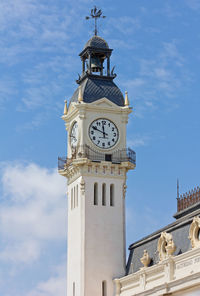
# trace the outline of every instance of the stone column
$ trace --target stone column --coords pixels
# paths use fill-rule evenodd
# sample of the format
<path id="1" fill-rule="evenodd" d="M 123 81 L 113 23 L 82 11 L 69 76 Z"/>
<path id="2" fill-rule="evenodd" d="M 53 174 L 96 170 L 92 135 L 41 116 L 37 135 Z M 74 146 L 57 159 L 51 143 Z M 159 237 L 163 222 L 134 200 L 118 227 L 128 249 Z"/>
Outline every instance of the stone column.
<path id="1" fill-rule="evenodd" d="M 91 74 L 91 53 L 89 53 L 89 74 Z"/>
<path id="2" fill-rule="evenodd" d="M 85 58 L 83 58 L 82 61 L 82 74 L 86 73 L 85 72 Z"/>
<path id="3" fill-rule="evenodd" d="M 107 56 L 107 75 L 110 76 L 110 56 Z"/>

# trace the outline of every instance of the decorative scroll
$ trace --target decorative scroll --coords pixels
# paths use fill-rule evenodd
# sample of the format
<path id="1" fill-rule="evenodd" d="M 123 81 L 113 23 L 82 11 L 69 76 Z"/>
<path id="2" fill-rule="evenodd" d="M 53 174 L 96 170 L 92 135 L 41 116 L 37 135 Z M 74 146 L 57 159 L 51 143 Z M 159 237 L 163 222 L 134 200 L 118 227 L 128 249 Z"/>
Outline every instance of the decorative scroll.
<path id="1" fill-rule="evenodd" d="M 176 247 L 173 241 L 172 235 L 170 233 L 162 232 L 160 237 L 158 241 L 158 245 L 157 249 L 159 253 L 160 261 L 161 261 L 167 258 L 173 254 L 175 252 L 176 248 Z"/>
<path id="2" fill-rule="evenodd" d="M 189 238 L 191 242 L 192 248 L 195 248 L 200 247 L 200 218 L 198 217 L 194 217 L 193 222 L 191 224 L 189 232 Z"/>

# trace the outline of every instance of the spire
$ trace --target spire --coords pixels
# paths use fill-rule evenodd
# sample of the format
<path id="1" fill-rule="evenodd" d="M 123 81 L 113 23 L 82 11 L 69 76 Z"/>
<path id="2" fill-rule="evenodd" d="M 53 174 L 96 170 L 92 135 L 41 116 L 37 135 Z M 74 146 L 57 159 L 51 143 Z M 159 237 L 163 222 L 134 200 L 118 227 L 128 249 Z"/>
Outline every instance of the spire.
<path id="1" fill-rule="evenodd" d="M 125 93 L 125 106 L 129 106 L 128 92 L 126 90 Z"/>
<path id="2" fill-rule="evenodd" d="M 68 110 L 67 105 L 67 100 L 63 101 L 65 102 L 64 109 L 64 115 L 67 115 Z"/>
<path id="3" fill-rule="evenodd" d="M 177 200 L 179 197 L 179 179 L 177 177 Z"/>
<path id="4" fill-rule="evenodd" d="M 95 5 L 93 9 L 91 9 L 91 11 L 90 16 L 86 16 L 86 20 L 91 19 L 91 18 L 95 20 L 95 27 L 94 34 L 96 37 L 98 32 L 97 29 L 97 19 L 100 18 L 104 18 L 107 16 L 102 16 L 102 12 L 101 9 L 97 9 L 97 8 Z"/>

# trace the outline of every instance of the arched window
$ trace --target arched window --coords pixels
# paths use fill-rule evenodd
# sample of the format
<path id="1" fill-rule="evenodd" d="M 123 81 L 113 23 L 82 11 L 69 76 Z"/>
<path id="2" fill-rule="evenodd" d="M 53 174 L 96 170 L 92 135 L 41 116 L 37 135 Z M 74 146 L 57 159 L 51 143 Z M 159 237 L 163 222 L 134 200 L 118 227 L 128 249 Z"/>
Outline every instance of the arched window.
<path id="1" fill-rule="evenodd" d="M 102 205 L 105 206 L 106 206 L 106 185 L 104 182 L 102 185 Z"/>
<path id="2" fill-rule="evenodd" d="M 114 184 L 111 184 L 110 187 L 110 206 L 114 206 Z"/>
<path id="3" fill-rule="evenodd" d="M 96 183 L 94 183 L 94 205 L 98 205 L 98 184 Z"/>
<path id="4" fill-rule="evenodd" d="M 106 281 L 103 281 L 102 284 L 102 296 L 107 296 L 107 288 Z"/>
<path id="5" fill-rule="evenodd" d="M 73 187 L 71 190 L 71 211 L 73 208 Z"/>
<path id="6" fill-rule="evenodd" d="M 73 282 L 73 296 L 75 296 L 75 282 Z"/>
<path id="7" fill-rule="evenodd" d="M 78 208 L 78 184 L 76 187 L 76 205 Z"/>
<path id="8" fill-rule="evenodd" d="M 74 209 L 76 206 L 76 199 L 75 201 L 76 193 L 76 187 L 74 185 L 73 193 L 73 197 Z"/>

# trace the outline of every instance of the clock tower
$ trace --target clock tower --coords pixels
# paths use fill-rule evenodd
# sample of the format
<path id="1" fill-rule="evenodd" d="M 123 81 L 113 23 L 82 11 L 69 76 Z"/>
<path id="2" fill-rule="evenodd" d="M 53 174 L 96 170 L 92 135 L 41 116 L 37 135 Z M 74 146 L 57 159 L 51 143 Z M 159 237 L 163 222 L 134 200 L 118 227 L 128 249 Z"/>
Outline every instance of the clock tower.
<path id="1" fill-rule="evenodd" d="M 67 194 L 68 198 L 68 229 L 67 242 L 68 246 L 67 257 L 67 296 L 111 296 L 115 295 L 113 280 L 125 275 L 126 256 L 125 251 L 125 207 L 126 175 L 129 169 L 135 169 L 135 152 L 126 147 L 126 127 L 131 109 L 129 105 L 127 92 L 124 98 L 120 90 L 113 81 L 116 76 L 114 69 L 110 70 L 110 58 L 112 51 L 105 40 L 95 34 L 85 45 L 80 55 L 82 63 L 82 73 L 77 81 L 78 86 L 69 103 L 65 102 L 64 114 L 62 118 L 65 122 L 68 135 L 67 158 L 59 158 L 59 173 L 67 178 L 68 184 Z"/>

